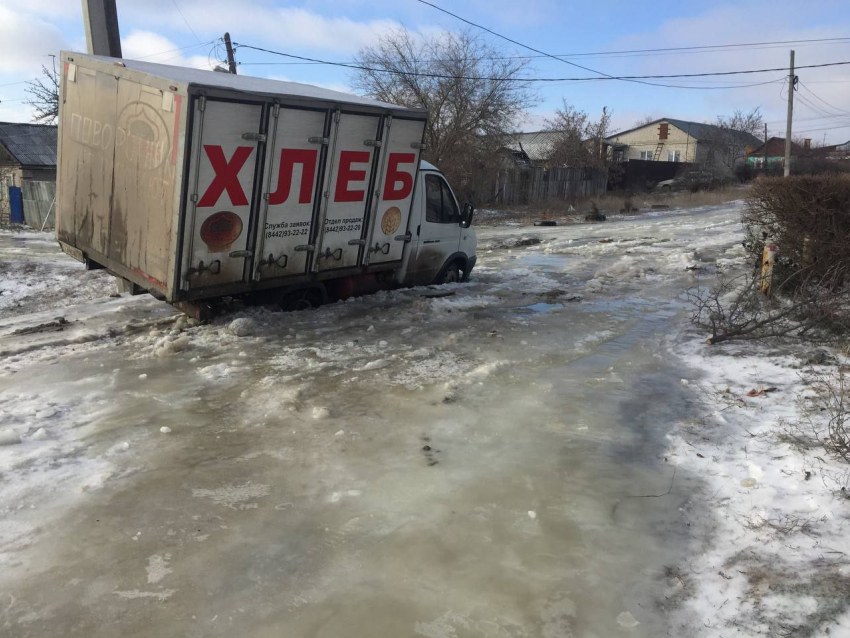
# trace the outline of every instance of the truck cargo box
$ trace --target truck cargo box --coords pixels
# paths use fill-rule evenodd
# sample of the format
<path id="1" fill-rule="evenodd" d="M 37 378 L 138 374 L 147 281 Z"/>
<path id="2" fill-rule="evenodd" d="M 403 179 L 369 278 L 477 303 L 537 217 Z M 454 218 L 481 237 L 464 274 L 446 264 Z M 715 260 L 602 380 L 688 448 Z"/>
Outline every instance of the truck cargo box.
<path id="1" fill-rule="evenodd" d="M 137 61 L 62 52 L 56 232 L 64 250 L 94 267 L 102 267 L 172 302 L 213 297 L 400 266 L 409 236 L 408 223 L 426 122 L 425 112 L 312 86 Z"/>

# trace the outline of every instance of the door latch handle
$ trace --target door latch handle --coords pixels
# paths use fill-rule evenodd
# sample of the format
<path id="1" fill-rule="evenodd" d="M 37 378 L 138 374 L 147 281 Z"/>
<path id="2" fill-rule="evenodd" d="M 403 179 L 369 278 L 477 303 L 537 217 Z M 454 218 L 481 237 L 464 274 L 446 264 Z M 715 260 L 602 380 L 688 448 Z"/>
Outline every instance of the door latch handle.
<path id="1" fill-rule="evenodd" d="M 295 251 L 304 252 L 311 252 L 315 251 L 315 246 L 313 245 L 299 245 L 294 248 Z"/>
<path id="2" fill-rule="evenodd" d="M 286 268 L 288 261 L 288 256 L 284 254 L 279 257 L 275 259 L 272 253 L 269 253 L 268 257 L 259 261 L 259 267 L 266 267 L 270 266 L 275 265 L 281 268 Z"/>
<path id="3" fill-rule="evenodd" d="M 216 275 L 220 273 L 221 269 L 221 260 L 213 260 L 209 265 L 206 265 L 202 259 L 197 267 L 191 266 L 185 274 L 185 280 L 196 274 L 200 275 L 207 270 L 211 274 Z"/>
<path id="4" fill-rule="evenodd" d="M 242 133 L 241 138 L 249 141 L 264 142 L 266 141 L 266 135 L 259 133 L 252 133 Z"/>
<path id="5" fill-rule="evenodd" d="M 370 248 L 370 252 L 377 253 L 379 252 L 385 255 L 389 253 L 390 249 L 390 245 L 388 242 L 382 245 L 377 241 L 374 247 Z"/>
<path id="6" fill-rule="evenodd" d="M 343 249 L 339 248 L 333 251 L 332 252 L 328 246 L 324 253 L 320 254 L 318 258 L 341 260 L 343 255 Z"/>
<path id="7" fill-rule="evenodd" d="M 247 258 L 253 256 L 253 252 L 249 250 L 239 250 L 237 251 L 233 251 L 229 253 L 229 257 L 234 258 Z"/>
<path id="8" fill-rule="evenodd" d="M 364 239 L 352 239 L 348 241 L 348 245 L 360 245 L 362 246 L 366 244 L 366 240 Z"/>
<path id="9" fill-rule="evenodd" d="M 412 234 L 409 232 L 405 233 L 407 234 L 402 235 L 398 235 L 394 237 L 395 242 L 396 241 L 401 241 L 408 242 L 412 241 Z"/>
<path id="10" fill-rule="evenodd" d="M 312 144 L 329 145 L 329 138 L 325 137 L 317 136 L 313 136 L 308 138 L 308 142 Z"/>

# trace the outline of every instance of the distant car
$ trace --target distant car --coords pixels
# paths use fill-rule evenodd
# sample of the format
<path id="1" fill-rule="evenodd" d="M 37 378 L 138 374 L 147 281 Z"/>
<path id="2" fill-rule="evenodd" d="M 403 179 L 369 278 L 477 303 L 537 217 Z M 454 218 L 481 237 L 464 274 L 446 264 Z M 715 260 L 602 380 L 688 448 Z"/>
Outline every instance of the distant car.
<path id="1" fill-rule="evenodd" d="M 657 184 L 655 189 L 661 191 L 688 190 L 695 191 L 703 189 L 708 189 L 715 188 L 721 185 L 723 180 L 715 174 L 708 171 L 691 171 L 682 174 L 672 179 L 662 181 Z"/>

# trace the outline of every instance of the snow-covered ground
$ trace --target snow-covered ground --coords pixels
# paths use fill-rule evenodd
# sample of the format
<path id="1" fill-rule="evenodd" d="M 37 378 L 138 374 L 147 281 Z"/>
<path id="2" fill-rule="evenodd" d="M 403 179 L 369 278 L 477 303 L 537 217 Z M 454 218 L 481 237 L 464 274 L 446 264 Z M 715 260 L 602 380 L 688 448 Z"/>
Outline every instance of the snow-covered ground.
<path id="1" fill-rule="evenodd" d="M 3 636 L 301 636 L 548 637 L 786 635 L 839 635 L 846 625 L 847 547 L 841 533 L 848 503 L 837 499 L 828 458 L 776 440 L 780 425 L 797 417 L 803 380 L 788 366 L 798 359 L 731 347 L 709 349 L 689 326 L 681 291 L 717 270 L 742 266 L 740 204 L 561 228 L 480 229 L 479 265 L 470 283 L 381 293 L 298 314 L 252 309 L 199 326 L 149 296 L 110 298 L 107 280 L 57 253 L 42 234 L 0 235 L 0 249 L 20 248 L 2 284 L 16 299 L 0 309 L 0 622 Z M 78 282 L 73 296 L 24 294 L 65 276 Z M 778 390 L 752 398 L 741 395 L 770 386 Z M 814 629 L 783 635 L 794 622 Z"/>

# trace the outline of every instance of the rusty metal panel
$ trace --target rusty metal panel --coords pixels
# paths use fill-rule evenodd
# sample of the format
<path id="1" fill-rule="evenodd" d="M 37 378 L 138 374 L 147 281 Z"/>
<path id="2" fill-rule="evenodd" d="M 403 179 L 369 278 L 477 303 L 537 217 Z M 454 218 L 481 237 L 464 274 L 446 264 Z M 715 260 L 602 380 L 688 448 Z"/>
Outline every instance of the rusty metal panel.
<path id="1" fill-rule="evenodd" d="M 110 203 L 112 194 L 113 160 L 116 124 L 116 108 L 118 80 L 110 74 L 78 67 L 66 63 L 62 74 L 64 101 L 59 131 L 63 139 L 58 178 L 62 184 L 57 203 L 57 232 L 60 239 L 78 248 L 106 254 L 108 247 Z"/>
<path id="2" fill-rule="evenodd" d="M 162 290 L 168 287 L 169 268 L 174 249 L 173 234 L 175 190 L 179 189 L 178 140 L 182 96 L 121 78 L 118 83 L 118 105 L 115 143 L 114 186 L 108 255 Z"/>

